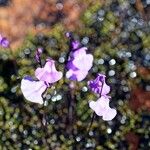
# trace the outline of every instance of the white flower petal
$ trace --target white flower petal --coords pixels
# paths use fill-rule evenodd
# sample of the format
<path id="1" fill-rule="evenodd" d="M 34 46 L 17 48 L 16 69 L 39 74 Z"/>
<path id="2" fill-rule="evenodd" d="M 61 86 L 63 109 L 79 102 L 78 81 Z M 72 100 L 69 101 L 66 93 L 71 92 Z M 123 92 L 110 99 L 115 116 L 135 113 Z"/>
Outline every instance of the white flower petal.
<path id="1" fill-rule="evenodd" d="M 35 103 L 43 104 L 43 100 L 42 95 L 44 91 L 45 91 L 47 87 L 43 81 L 35 81 L 30 78 L 31 79 L 27 78 L 23 78 L 25 79 L 22 79 L 21 84 L 21 89 L 24 96 L 27 100 Z"/>

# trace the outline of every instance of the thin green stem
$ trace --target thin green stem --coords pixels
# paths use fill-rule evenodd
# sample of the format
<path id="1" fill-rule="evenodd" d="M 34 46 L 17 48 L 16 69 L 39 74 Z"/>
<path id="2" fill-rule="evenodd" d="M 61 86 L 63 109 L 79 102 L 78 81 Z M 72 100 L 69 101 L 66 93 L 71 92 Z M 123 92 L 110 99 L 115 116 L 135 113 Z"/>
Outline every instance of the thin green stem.
<path id="1" fill-rule="evenodd" d="M 93 113 L 90 124 L 88 128 L 87 132 L 88 134 L 90 130 L 94 120 L 95 116 L 95 112 L 93 112 Z"/>

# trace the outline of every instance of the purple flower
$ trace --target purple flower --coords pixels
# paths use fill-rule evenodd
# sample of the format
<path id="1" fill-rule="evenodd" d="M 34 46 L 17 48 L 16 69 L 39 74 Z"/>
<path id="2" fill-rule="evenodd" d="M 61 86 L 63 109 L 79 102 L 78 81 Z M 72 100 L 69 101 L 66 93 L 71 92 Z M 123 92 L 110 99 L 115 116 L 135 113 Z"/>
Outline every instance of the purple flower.
<path id="1" fill-rule="evenodd" d="M 61 79 L 63 74 L 61 73 L 63 72 L 58 72 L 55 67 L 55 61 L 51 59 L 47 59 L 47 61 L 44 67 L 42 68 L 37 68 L 35 71 L 35 75 L 40 81 L 44 81 L 48 83 L 52 83 L 56 82 Z"/>
<path id="2" fill-rule="evenodd" d="M 91 54 L 87 54 L 86 52 L 87 48 L 85 47 L 83 47 L 75 51 L 72 51 L 70 54 L 70 56 L 66 67 L 67 67 L 68 70 L 66 74 L 66 77 L 70 79 L 70 80 L 74 80 L 81 81 L 87 76 L 88 72 L 91 68 L 93 64 L 93 56 Z"/>
<path id="3" fill-rule="evenodd" d="M 104 120 L 108 121 L 113 119 L 116 116 L 117 112 L 116 110 L 109 107 L 109 101 L 110 101 L 109 99 L 110 97 L 106 95 L 110 92 L 110 88 L 105 82 L 105 80 L 106 76 L 102 74 L 98 74 L 97 78 L 94 80 L 88 82 L 88 84 L 91 90 L 97 94 L 101 95 L 100 96 L 100 98 L 95 102 L 93 101 L 89 102 L 89 106 L 98 116 L 102 116 L 103 120 Z"/>
<path id="4" fill-rule="evenodd" d="M 96 102 L 94 101 L 89 102 L 89 106 L 98 116 L 102 116 L 102 119 L 106 121 L 110 121 L 111 120 L 116 116 L 117 112 L 115 109 L 109 107 L 109 101 L 110 101 L 108 96 L 103 96 L 99 98 Z"/>
<path id="5" fill-rule="evenodd" d="M 73 58 L 71 62 L 70 60 L 68 67 L 69 69 L 66 74 L 66 77 L 72 80 L 82 81 L 87 75 L 89 70 L 91 69 L 93 62 L 93 56 L 90 54 L 86 54 L 86 48 L 82 47 L 84 48 L 82 48 L 78 50 L 73 53 Z"/>
<path id="6" fill-rule="evenodd" d="M 33 102 L 41 104 L 43 104 L 43 100 L 42 95 L 50 85 L 49 84 L 49 83 L 53 83 L 61 79 L 62 77 L 62 72 L 59 72 L 56 70 L 54 60 L 50 59 L 47 59 L 47 61 L 44 67 L 45 68 L 37 68 L 35 72 L 35 75 L 39 80 L 40 81 L 36 81 L 31 78 L 33 77 L 27 76 L 21 80 L 21 89 L 24 96 L 27 100 Z"/>
<path id="7" fill-rule="evenodd" d="M 31 78 L 33 77 L 27 76 L 23 78 L 21 82 L 21 89 L 24 96 L 27 100 L 35 103 L 43 104 L 43 100 L 42 95 L 45 91 L 47 89 L 47 85 L 42 81 L 36 81 Z"/>
<path id="8" fill-rule="evenodd" d="M 78 49 L 80 45 L 80 42 L 76 40 L 75 41 L 72 35 L 72 33 L 68 32 L 66 34 L 66 37 L 70 39 L 70 45 L 71 51 L 74 50 Z"/>
<path id="9" fill-rule="evenodd" d="M 91 90 L 95 93 L 101 95 L 107 95 L 110 91 L 110 86 L 108 86 L 105 82 L 105 80 L 106 76 L 102 74 L 98 74 L 97 78 L 94 80 L 89 81 L 88 84 Z"/>
<path id="10" fill-rule="evenodd" d="M 9 46 L 9 40 L 8 42 L 7 38 L 1 36 L 3 35 L 0 35 L 0 45 L 4 48 L 8 48 Z"/>
<path id="11" fill-rule="evenodd" d="M 69 32 L 68 32 L 65 34 L 67 38 L 70 38 L 71 37 L 71 33 Z"/>
<path id="12" fill-rule="evenodd" d="M 77 50 L 75 49 L 79 48 L 80 43 L 78 42 L 80 41 L 72 41 L 71 44 L 72 50 Z"/>
<path id="13" fill-rule="evenodd" d="M 74 66 L 80 70 L 85 71 L 87 71 L 88 72 L 91 68 L 93 64 L 93 56 L 90 54 L 86 54 L 86 52 L 87 48 L 85 47 L 82 48 L 74 52 L 73 55 L 74 58 L 72 62 Z"/>
<path id="14" fill-rule="evenodd" d="M 40 58 L 42 53 L 43 53 L 43 49 L 42 48 L 38 48 L 36 51 L 35 58 L 38 63 L 40 62 Z"/>
<path id="15" fill-rule="evenodd" d="M 68 72 L 67 70 L 66 77 L 70 79 L 70 80 L 74 80 L 81 81 L 87 76 L 88 72 L 87 71 L 77 70 L 75 71 L 70 69 Z"/>

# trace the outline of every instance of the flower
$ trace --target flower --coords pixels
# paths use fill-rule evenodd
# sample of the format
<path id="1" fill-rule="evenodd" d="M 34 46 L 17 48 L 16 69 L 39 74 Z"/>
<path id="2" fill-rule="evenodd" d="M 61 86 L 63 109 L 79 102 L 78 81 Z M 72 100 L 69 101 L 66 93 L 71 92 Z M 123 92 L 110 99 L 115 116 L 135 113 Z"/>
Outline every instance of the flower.
<path id="1" fill-rule="evenodd" d="M 74 40 L 76 41 L 72 41 L 71 44 L 72 50 L 77 50 L 75 49 L 79 48 L 80 43 L 78 42 L 80 41 Z"/>
<path id="2" fill-rule="evenodd" d="M 91 68 L 93 64 L 93 56 L 90 54 L 86 54 L 86 52 L 87 48 L 85 47 L 83 47 L 73 53 L 73 56 L 74 58 L 72 62 L 75 67 L 78 68 L 78 69 L 83 71 L 83 70 L 88 72 Z"/>
<path id="3" fill-rule="evenodd" d="M 40 81 L 44 81 L 51 84 L 52 83 L 56 82 L 61 79 L 63 75 L 62 72 L 57 71 L 55 67 L 55 61 L 51 59 L 47 59 L 47 61 L 44 67 L 42 68 L 40 68 L 40 67 L 35 70 L 35 75 Z"/>
<path id="4" fill-rule="evenodd" d="M 67 67 L 68 70 L 66 74 L 66 77 L 72 80 L 82 81 L 87 75 L 89 70 L 90 70 L 93 64 L 93 56 L 91 54 L 87 54 L 86 52 L 87 48 L 85 47 L 83 47 L 76 50 L 77 51 L 72 51 L 70 54 L 70 56 L 66 67 Z"/>
<path id="5" fill-rule="evenodd" d="M 102 74 L 98 74 L 97 78 L 94 80 L 88 81 L 88 85 L 93 92 L 100 95 L 107 95 L 110 91 L 110 86 L 108 86 L 105 82 L 105 80 L 106 76 Z"/>
<path id="6" fill-rule="evenodd" d="M 42 48 L 38 48 L 36 51 L 35 58 L 38 63 L 40 63 L 40 59 L 42 52 L 43 54 L 43 49 Z"/>
<path id="7" fill-rule="evenodd" d="M 70 38 L 71 37 L 71 33 L 69 32 L 68 32 L 65 34 L 67 38 Z"/>
<path id="8" fill-rule="evenodd" d="M 39 79 L 39 81 L 33 80 L 32 77 L 28 76 L 22 79 L 21 84 L 21 89 L 24 96 L 28 101 L 34 102 L 36 103 L 43 104 L 43 99 L 42 95 L 50 85 L 50 84 L 55 82 L 61 79 L 62 77 L 62 72 L 58 72 L 55 67 L 54 60 L 50 59 L 47 59 L 47 61 L 44 67 L 42 68 L 37 68 L 35 72 L 35 76 Z"/>
<path id="9" fill-rule="evenodd" d="M 110 97 L 106 95 L 110 92 L 110 86 L 108 86 L 105 82 L 105 80 L 106 76 L 102 74 L 98 74 L 97 78 L 94 80 L 89 81 L 88 84 L 91 90 L 97 94 L 99 94 L 100 97 L 96 102 L 94 101 L 89 102 L 89 106 L 98 116 L 102 116 L 102 119 L 106 121 L 112 120 L 115 116 L 116 116 L 117 112 L 116 110 L 109 107 Z"/>
<path id="10" fill-rule="evenodd" d="M 6 37 L 2 37 L 2 35 L 0 35 L 0 45 L 4 48 L 10 47 L 9 46 L 9 42 Z"/>
<path id="11" fill-rule="evenodd" d="M 70 79 L 70 80 L 74 80 L 81 81 L 87 76 L 88 72 L 87 71 L 77 70 L 75 71 L 70 69 L 68 72 L 67 70 L 66 77 Z"/>
<path id="12" fill-rule="evenodd" d="M 87 48 L 83 46 L 81 46 L 81 44 L 78 40 L 74 40 L 74 39 L 71 33 L 67 32 L 66 35 L 70 40 L 70 52 L 69 57 L 67 61 L 68 61 L 66 65 L 67 70 L 66 75 L 67 78 L 71 80 L 74 80 L 81 81 L 87 76 L 88 72 L 91 68 L 93 64 L 93 56 L 91 54 L 87 54 L 87 52 L 86 54 Z"/>
<path id="13" fill-rule="evenodd" d="M 29 76 L 27 76 L 23 78 L 21 82 L 21 89 L 24 96 L 27 100 L 33 102 L 41 104 L 43 104 L 43 100 L 42 95 L 46 90 L 47 88 L 47 84 L 46 86 L 45 82 L 41 81 L 37 81 L 33 80 L 33 78 Z"/>
<path id="14" fill-rule="evenodd" d="M 89 106 L 98 116 L 102 116 L 102 119 L 106 121 L 110 121 L 111 120 L 116 116 L 117 112 L 115 109 L 109 107 L 109 101 L 110 101 L 108 96 L 101 96 L 96 102 L 94 101 L 89 102 Z"/>

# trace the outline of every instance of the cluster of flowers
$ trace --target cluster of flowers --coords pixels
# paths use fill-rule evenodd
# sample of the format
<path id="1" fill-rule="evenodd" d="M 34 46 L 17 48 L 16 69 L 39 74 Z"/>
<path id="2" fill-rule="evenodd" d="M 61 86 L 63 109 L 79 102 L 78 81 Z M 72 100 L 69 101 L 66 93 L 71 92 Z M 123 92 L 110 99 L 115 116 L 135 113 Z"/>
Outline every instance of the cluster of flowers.
<path id="1" fill-rule="evenodd" d="M 5 48 L 9 47 L 9 42 L 6 37 L 3 37 L 0 33 L 0 47 L 1 45 L 4 49 Z"/>
<path id="2" fill-rule="evenodd" d="M 47 61 L 46 62 L 44 66 L 41 65 L 41 55 L 43 51 L 41 48 L 38 48 L 36 52 L 35 58 L 38 63 L 39 63 L 41 67 L 37 68 L 35 71 L 35 77 L 38 79 L 33 79 L 32 77 L 28 76 L 24 77 L 21 82 L 21 89 L 23 94 L 26 99 L 32 102 L 42 104 L 44 103 L 43 96 L 47 89 L 48 88 L 52 86 L 52 84 L 53 84 L 62 78 L 63 74 L 62 72 L 56 70 L 55 63 L 55 61 L 50 58 L 45 60 Z M 80 42 L 72 39 L 70 39 L 70 51 L 68 59 L 66 65 L 67 70 L 66 75 L 67 78 L 71 80 L 81 81 L 86 78 L 87 75 L 93 64 L 93 57 L 91 54 L 87 54 L 87 48 L 81 46 Z M 98 116 L 102 116 L 103 120 L 112 120 L 116 115 L 116 110 L 109 107 L 109 99 L 110 97 L 106 95 L 110 92 L 110 88 L 105 82 L 105 76 L 100 74 L 99 74 L 97 78 L 93 81 L 89 81 L 88 84 L 91 90 L 96 93 L 100 95 L 100 97 L 96 102 L 92 101 L 89 104 L 90 108 L 93 109 Z"/>

